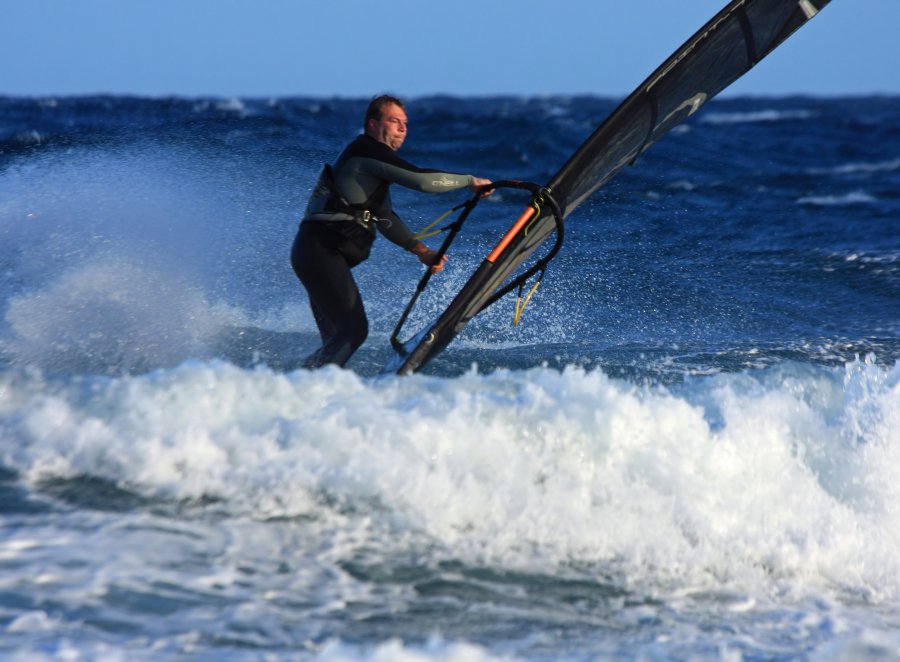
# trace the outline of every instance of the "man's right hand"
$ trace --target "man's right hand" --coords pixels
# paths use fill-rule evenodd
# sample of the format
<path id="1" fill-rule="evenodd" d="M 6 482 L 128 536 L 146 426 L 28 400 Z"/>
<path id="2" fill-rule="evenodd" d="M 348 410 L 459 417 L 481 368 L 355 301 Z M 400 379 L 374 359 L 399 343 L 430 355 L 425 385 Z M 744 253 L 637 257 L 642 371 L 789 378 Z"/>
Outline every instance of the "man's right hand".
<path id="1" fill-rule="evenodd" d="M 473 176 L 473 180 L 469 187 L 470 190 L 474 193 L 478 193 L 482 188 L 491 184 L 493 182 L 489 179 L 479 178 Z M 493 193 L 494 189 L 490 189 L 482 193 L 481 197 L 485 197 Z"/>

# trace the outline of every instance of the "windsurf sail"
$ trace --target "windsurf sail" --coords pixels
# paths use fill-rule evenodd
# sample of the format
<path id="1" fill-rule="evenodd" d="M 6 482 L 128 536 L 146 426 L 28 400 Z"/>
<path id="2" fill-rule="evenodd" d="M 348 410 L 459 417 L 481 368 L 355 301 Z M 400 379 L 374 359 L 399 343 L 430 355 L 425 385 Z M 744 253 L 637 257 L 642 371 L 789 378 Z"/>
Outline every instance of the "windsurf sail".
<path id="1" fill-rule="evenodd" d="M 474 316 L 510 289 L 510 277 L 521 283 L 522 276 L 513 274 L 556 229 L 558 240 L 551 253 L 555 254 L 562 236 L 563 222 L 577 207 L 627 165 L 633 164 L 644 151 L 753 67 L 826 6 L 831 0 L 733 0 L 711 19 L 631 93 L 575 152 L 545 187 L 531 186 L 534 199 L 491 251 L 442 314 L 428 326 L 405 343 L 398 336 L 410 310 L 408 306 L 391 339 L 397 354 L 384 370 L 406 375 L 419 369 L 446 347 Z M 462 214 L 460 224 L 478 201 L 473 198 Z M 413 304 L 428 278 L 427 273 L 409 306 Z M 549 260 L 547 256 L 537 262 L 541 272 Z M 447 237 L 439 252 L 444 253 L 453 237 Z"/>

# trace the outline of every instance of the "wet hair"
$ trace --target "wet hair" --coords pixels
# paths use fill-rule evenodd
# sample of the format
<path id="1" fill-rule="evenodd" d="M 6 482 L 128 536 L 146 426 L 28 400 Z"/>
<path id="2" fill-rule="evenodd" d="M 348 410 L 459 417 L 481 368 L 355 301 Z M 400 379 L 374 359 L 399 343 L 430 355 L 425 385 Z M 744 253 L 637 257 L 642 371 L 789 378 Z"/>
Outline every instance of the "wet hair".
<path id="1" fill-rule="evenodd" d="M 381 95 L 373 98 L 369 104 L 366 113 L 364 121 L 364 127 L 367 126 L 370 119 L 380 120 L 382 118 L 384 107 L 394 104 L 405 111 L 405 104 L 399 99 L 390 95 Z"/>

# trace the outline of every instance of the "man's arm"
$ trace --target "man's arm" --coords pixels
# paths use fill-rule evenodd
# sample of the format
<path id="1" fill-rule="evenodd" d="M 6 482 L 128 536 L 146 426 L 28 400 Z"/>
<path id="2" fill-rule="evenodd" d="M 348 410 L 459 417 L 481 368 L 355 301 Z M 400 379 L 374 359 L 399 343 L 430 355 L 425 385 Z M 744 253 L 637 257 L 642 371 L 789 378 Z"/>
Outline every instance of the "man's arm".
<path id="1" fill-rule="evenodd" d="M 425 244 L 414 237 L 412 232 L 397 214 L 392 209 L 389 195 L 378 214 L 378 227 L 381 233 L 392 242 L 417 256 L 422 264 L 430 267 L 433 273 L 440 273 L 448 258 L 444 255 L 441 260 L 437 261 L 437 251 L 431 249 Z"/>
<path id="2" fill-rule="evenodd" d="M 421 168 L 400 157 L 394 150 L 376 140 L 368 139 L 364 136 L 353 143 L 351 151 L 347 154 L 346 173 L 349 179 L 353 178 L 354 174 L 372 177 L 376 180 L 390 182 L 415 190 L 428 193 L 439 193 L 471 186 L 475 178 L 470 175 L 449 172 L 428 168 Z"/>
<path id="3" fill-rule="evenodd" d="M 471 175 L 468 175 L 416 168 L 405 162 L 397 163 L 391 163 L 384 161 L 377 161 L 372 164 L 372 173 L 380 178 L 417 191 L 428 193 L 441 193 L 471 187 L 476 178 Z"/>
<path id="4" fill-rule="evenodd" d="M 379 220 L 377 224 L 379 230 L 387 239 L 410 252 L 420 241 L 414 238 L 413 233 L 405 223 L 393 210 L 389 193 L 385 200 L 375 214 Z"/>

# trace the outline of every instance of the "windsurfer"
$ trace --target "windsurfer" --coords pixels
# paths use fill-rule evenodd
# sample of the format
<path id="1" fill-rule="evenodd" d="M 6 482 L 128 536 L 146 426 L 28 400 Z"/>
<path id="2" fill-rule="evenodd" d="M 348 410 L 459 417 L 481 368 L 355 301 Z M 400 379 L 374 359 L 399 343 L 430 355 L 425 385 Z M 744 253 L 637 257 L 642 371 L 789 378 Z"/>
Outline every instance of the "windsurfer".
<path id="1" fill-rule="evenodd" d="M 440 193 L 467 187 L 474 192 L 490 184 L 490 180 L 472 176 L 420 168 L 396 156 L 407 135 L 407 116 L 403 102 L 394 97 L 385 95 L 374 98 L 369 105 L 364 120 L 364 132 L 346 147 L 333 166 L 325 166 L 310 198 L 291 251 L 291 263 L 295 273 L 307 291 L 315 320 L 323 345 L 306 359 L 303 367 L 314 368 L 327 364 L 344 365 L 368 336 L 368 322 L 358 288 L 350 270 L 367 258 L 377 229 L 391 241 L 414 254 L 435 273 L 441 272 L 446 259 L 417 239 L 392 208 L 389 188 L 392 183 L 427 193 Z"/>

